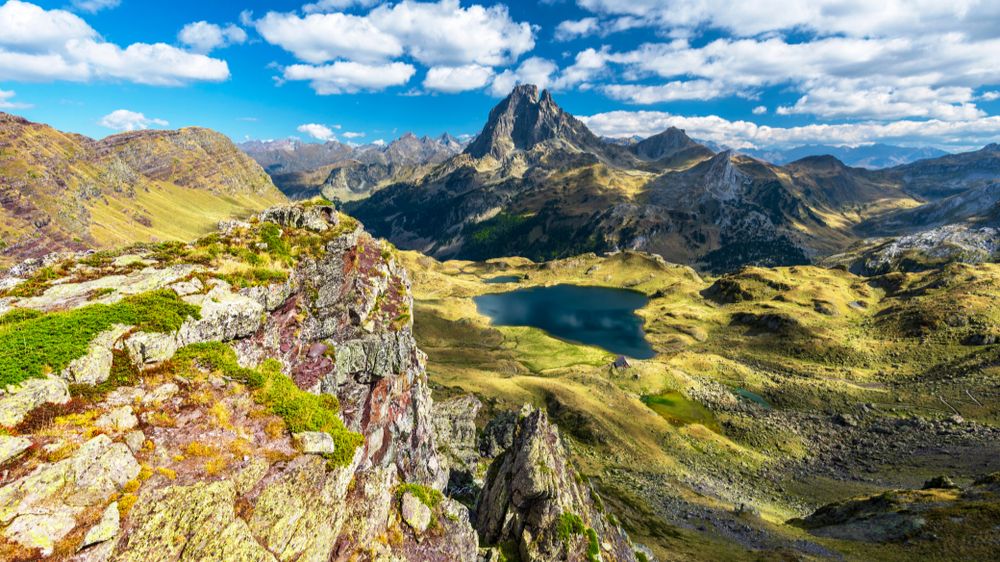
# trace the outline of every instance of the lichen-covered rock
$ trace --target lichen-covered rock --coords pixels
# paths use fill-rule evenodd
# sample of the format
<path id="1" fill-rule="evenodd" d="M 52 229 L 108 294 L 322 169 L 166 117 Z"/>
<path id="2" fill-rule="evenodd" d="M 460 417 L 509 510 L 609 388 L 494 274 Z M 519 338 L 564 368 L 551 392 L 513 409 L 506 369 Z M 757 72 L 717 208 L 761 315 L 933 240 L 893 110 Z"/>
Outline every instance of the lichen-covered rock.
<path id="1" fill-rule="evenodd" d="M 419 534 L 424 533 L 430 524 L 432 515 L 431 509 L 412 493 L 407 492 L 402 495 L 401 502 L 401 514 L 405 522 L 415 531 Z"/>
<path id="2" fill-rule="evenodd" d="M 0 397 L 0 426 L 13 427 L 20 423 L 26 415 L 36 408 L 46 403 L 57 404 L 64 404 L 70 400 L 70 396 L 67 383 L 58 377 L 50 376 L 51 377 L 29 379 L 16 386 L 6 388 L 8 393 Z"/>
<path id="3" fill-rule="evenodd" d="M 80 547 L 83 548 L 112 539 L 118 534 L 120 527 L 120 515 L 117 502 L 112 502 L 105 510 L 97 524 L 92 527 L 88 530 Z"/>
<path id="4" fill-rule="evenodd" d="M 128 431 L 134 428 L 138 423 L 138 419 L 134 414 L 132 407 L 126 405 L 114 409 L 104 414 L 95 421 L 95 426 L 102 429 L 118 432 Z"/>
<path id="5" fill-rule="evenodd" d="M 234 509 L 236 494 L 232 481 L 217 481 L 213 482 L 199 482 L 189 486 L 173 486 L 157 489 L 137 503 L 129 518 L 136 523 L 114 557 L 120 561 L 147 562 L 151 560 L 169 560 L 194 561 L 208 560 L 275 561 L 275 557 L 255 540 L 246 521 L 237 516 Z"/>
<path id="6" fill-rule="evenodd" d="M 4 435 L 0 435 L 0 468 L 9 461 L 18 457 L 31 446 L 32 441 L 25 437 Z"/>
<path id="7" fill-rule="evenodd" d="M 323 232 L 332 227 L 337 225 L 339 221 L 335 208 L 328 206 L 311 206 L 305 207 L 298 205 L 290 205 L 268 208 L 260 214 L 260 220 L 272 222 L 287 227 L 303 228 L 317 232 Z"/>
<path id="8" fill-rule="evenodd" d="M 514 433 L 513 446 L 492 462 L 477 507 L 477 529 L 484 544 L 491 545 L 510 543 L 516 545 L 522 561 L 584 560 L 588 548 L 595 542 L 601 558 L 606 561 L 636 561 L 635 553 L 625 532 L 609 521 L 595 506 L 590 488 L 579 480 L 566 458 L 565 447 L 556 427 L 551 424 L 543 411 L 526 406 L 522 411 Z"/>
<path id="9" fill-rule="evenodd" d="M 131 329 L 127 325 L 115 325 L 110 329 L 98 334 L 91 342 L 87 354 L 74 360 L 64 369 L 62 376 L 72 383 L 94 385 L 104 382 L 108 377 L 111 369 L 113 358 L 113 350 L 122 336 Z"/>
<path id="10" fill-rule="evenodd" d="M 292 435 L 297 448 L 304 453 L 309 454 L 333 454 L 336 450 L 336 445 L 331 435 L 325 432 L 302 432 Z"/>
<path id="11" fill-rule="evenodd" d="M 449 471 L 448 491 L 454 494 L 474 498 L 474 492 L 482 483 L 478 475 L 478 465 L 480 458 L 476 440 L 476 428 L 475 421 L 482 404 L 475 396 L 468 395 L 434 403 L 432 418 L 436 437 L 436 442 Z"/>
<path id="12" fill-rule="evenodd" d="M 140 467 L 126 446 L 121 443 L 113 443 L 106 435 L 99 435 L 83 444 L 72 456 L 56 463 L 42 464 L 30 473 L 0 488 L 0 526 L 4 526 L 3 534 L 9 539 L 30 548 L 39 548 L 44 553 L 51 552 L 53 545 L 69 533 L 77 524 L 75 517 L 89 507 L 105 501 L 139 473 Z"/>

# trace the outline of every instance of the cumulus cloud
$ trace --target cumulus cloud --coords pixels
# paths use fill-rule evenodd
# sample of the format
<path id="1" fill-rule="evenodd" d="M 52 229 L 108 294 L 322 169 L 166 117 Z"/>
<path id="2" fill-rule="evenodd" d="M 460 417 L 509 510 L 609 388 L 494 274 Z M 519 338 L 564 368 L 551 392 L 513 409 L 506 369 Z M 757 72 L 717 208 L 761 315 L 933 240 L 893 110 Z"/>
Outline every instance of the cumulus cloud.
<path id="1" fill-rule="evenodd" d="M 325 125 L 313 123 L 299 125 L 296 131 L 307 135 L 314 139 L 326 142 L 336 140 L 336 136 L 333 130 L 329 127 Z"/>
<path id="2" fill-rule="evenodd" d="M 593 34 L 599 29 L 600 25 L 598 18 L 594 17 L 589 17 L 578 20 L 567 20 L 558 24 L 555 31 L 554 38 L 558 41 L 568 41 L 577 38 Z"/>
<path id="3" fill-rule="evenodd" d="M 33 4 L 16 0 L 10 0 L 0 7 L 0 80 L 43 81 L 63 80 L 82 81 L 97 79 L 118 79 L 142 84 L 176 86 L 198 81 L 222 81 L 229 78 L 229 70 L 226 61 L 191 52 L 163 43 L 150 44 L 136 43 L 123 47 L 103 40 L 98 33 L 79 17 L 64 10 L 45 10 Z"/>
<path id="4" fill-rule="evenodd" d="M 767 113 L 768 112 L 768 108 L 767 107 L 763 105 L 758 105 L 760 106 L 757 106 L 752 109 L 752 113 L 755 115 L 762 115 Z"/>
<path id="5" fill-rule="evenodd" d="M 909 144 L 930 144 L 965 149 L 995 141 L 1000 132 L 1000 115 L 962 121 L 928 120 L 901 120 L 883 123 L 875 122 L 828 124 L 815 124 L 793 127 L 773 127 L 742 120 L 731 121 L 716 115 L 702 116 L 683 116 L 657 111 L 613 111 L 580 117 L 596 134 L 613 137 L 652 136 L 671 126 L 683 129 L 692 137 L 711 141 L 738 149 L 793 146 L 811 143 L 857 145 L 874 142 L 887 142 Z"/>
<path id="6" fill-rule="evenodd" d="M 245 43 L 247 39 L 247 34 L 243 29 L 233 24 L 222 26 L 204 21 L 199 21 L 184 25 L 178 35 L 178 40 L 197 52 L 206 53 L 221 47 Z"/>
<path id="7" fill-rule="evenodd" d="M 0 90 L 0 109 L 14 109 L 32 107 L 28 104 L 12 101 L 12 98 L 17 94 L 13 91 Z"/>
<path id="8" fill-rule="evenodd" d="M 491 94 L 498 97 L 506 96 L 517 84 L 533 84 L 541 88 L 548 88 L 558 70 L 558 66 L 550 60 L 538 57 L 531 57 L 522 62 L 515 70 L 508 69 L 496 76 L 490 86 Z"/>
<path id="9" fill-rule="evenodd" d="M 361 138 L 367 135 L 363 132 L 346 131 L 342 133 L 343 138 L 352 139 Z"/>
<path id="10" fill-rule="evenodd" d="M 280 46 L 305 62 L 317 64 L 343 59 L 359 62 L 382 62 L 405 54 L 422 63 L 433 66 L 458 66 L 472 64 L 495 66 L 512 62 L 534 47 L 534 31 L 530 24 L 514 22 L 503 4 L 499 4 L 488 8 L 478 5 L 462 7 L 457 0 L 442 0 L 436 3 L 404 1 L 395 4 L 379 6 L 364 16 L 337 12 L 325 13 L 316 4 L 305 17 L 292 13 L 270 12 L 254 23 L 258 31 L 269 43 Z"/>
<path id="11" fill-rule="evenodd" d="M 106 9 L 114 8 L 121 4 L 121 0 L 73 0 L 72 4 L 74 8 L 85 12 L 94 13 Z"/>
<path id="12" fill-rule="evenodd" d="M 735 93 L 722 83 L 706 80 L 690 80 L 686 81 L 674 81 L 659 85 L 648 86 L 642 85 L 606 85 L 602 89 L 611 98 L 637 104 L 651 104 L 682 100 L 698 100 L 715 98 Z"/>
<path id="13" fill-rule="evenodd" d="M 434 67 L 429 69 L 423 84 L 426 89 L 443 92 L 452 93 L 482 88 L 489 82 L 493 75 L 493 71 L 491 68 L 473 64 L 456 67 Z"/>
<path id="14" fill-rule="evenodd" d="M 155 118 L 148 118 L 142 113 L 124 109 L 118 109 L 106 115 L 98 122 L 101 126 L 118 131 L 130 131 L 146 129 L 153 127 L 164 127 L 170 124 L 167 121 Z"/>
<path id="15" fill-rule="evenodd" d="M 378 90 L 404 84 L 415 74 L 415 68 L 411 65 L 399 62 L 373 65 L 347 61 L 338 61 L 331 64 L 319 66 L 298 64 L 284 68 L 283 79 L 291 81 L 309 81 L 310 85 L 317 94 L 326 95 Z"/>

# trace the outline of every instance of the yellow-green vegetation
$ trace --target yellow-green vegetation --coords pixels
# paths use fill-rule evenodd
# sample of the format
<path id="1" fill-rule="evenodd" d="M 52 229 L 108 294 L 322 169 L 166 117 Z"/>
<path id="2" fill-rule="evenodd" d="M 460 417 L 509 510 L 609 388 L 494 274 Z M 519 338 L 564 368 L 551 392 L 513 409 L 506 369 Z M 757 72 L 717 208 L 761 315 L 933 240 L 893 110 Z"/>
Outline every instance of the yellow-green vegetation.
<path id="1" fill-rule="evenodd" d="M 1000 264 L 953 265 L 939 270 L 865 278 L 841 270 L 815 267 L 751 268 L 719 278 L 704 278 L 690 268 L 667 264 L 656 258 L 628 252 L 602 258 L 590 254 L 538 265 L 522 258 L 442 262 L 406 251 L 401 256 L 413 279 L 415 331 L 419 346 L 428 354 L 428 373 L 437 397 L 472 392 L 483 398 L 488 410 L 517 409 L 526 401 L 544 408 L 574 444 L 574 463 L 593 481 L 633 536 L 663 558 L 730 559 L 743 549 L 724 537 L 693 533 L 664 524 L 656 505 L 645 504 L 661 494 L 708 509 L 730 512 L 743 502 L 753 506 L 770 532 L 791 540 L 818 540 L 783 524 L 787 519 L 805 514 L 804 508 L 877 489 L 865 482 L 833 481 L 823 476 L 781 479 L 779 491 L 767 474 L 810 457 L 812 440 L 789 423 L 773 424 L 774 414 L 850 412 L 865 404 L 890 416 L 948 418 L 957 408 L 963 417 L 991 425 L 1000 422 L 1000 408 L 983 397 L 991 396 L 1000 349 L 974 344 L 1000 334 Z M 495 327 L 477 309 L 472 299 L 481 294 L 563 283 L 633 289 L 650 298 L 641 310 L 645 335 L 658 355 L 621 370 L 610 367 L 614 356 L 602 350 L 558 340 L 532 327 Z M 654 482 L 658 491 L 635 494 L 628 490 Z M 885 467 L 885 478 L 903 478 L 901 470 Z M 496 277 L 516 277 L 518 283 L 485 283 Z M 713 490 L 711 494 L 691 491 L 691 481 Z M 929 476 L 916 472 L 905 476 L 910 480 Z M 618 479 L 623 472 L 642 479 Z"/>
<path id="2" fill-rule="evenodd" d="M 176 331 L 187 318 L 199 318 L 199 308 L 184 302 L 171 290 L 158 290 L 128 297 L 113 305 L 93 304 L 69 311 L 36 315 L 15 310 L 0 318 L 0 385 L 15 384 L 28 378 L 41 376 L 48 372 L 59 372 L 73 360 L 84 355 L 95 336 L 117 324 L 131 325 L 142 331 L 166 333 Z"/>
<path id="3" fill-rule="evenodd" d="M 280 362 L 272 359 L 265 361 L 259 368 L 253 369 L 239 366 L 235 352 L 228 345 L 218 342 L 191 344 L 178 351 L 173 360 L 182 369 L 202 368 L 212 370 L 243 383 L 253 390 L 255 400 L 266 407 L 269 412 L 281 418 L 290 432 L 316 431 L 330 433 L 336 445 L 335 453 L 325 456 L 335 466 L 345 466 L 350 463 L 358 446 L 363 443 L 363 436 L 347 430 L 339 416 L 339 404 L 336 397 L 328 394 L 315 394 L 302 390 L 288 377 L 282 374 Z"/>
<path id="4" fill-rule="evenodd" d="M 556 534 L 564 543 L 569 541 L 575 535 L 582 535 L 585 531 L 586 527 L 580 517 L 573 513 L 565 512 L 560 515 L 556 528 Z"/>
<path id="5" fill-rule="evenodd" d="M 411 494 L 427 507 L 433 510 L 438 506 L 443 499 L 443 494 L 439 491 L 430 487 L 414 483 L 405 483 L 397 486 L 397 498 L 407 493 Z"/>

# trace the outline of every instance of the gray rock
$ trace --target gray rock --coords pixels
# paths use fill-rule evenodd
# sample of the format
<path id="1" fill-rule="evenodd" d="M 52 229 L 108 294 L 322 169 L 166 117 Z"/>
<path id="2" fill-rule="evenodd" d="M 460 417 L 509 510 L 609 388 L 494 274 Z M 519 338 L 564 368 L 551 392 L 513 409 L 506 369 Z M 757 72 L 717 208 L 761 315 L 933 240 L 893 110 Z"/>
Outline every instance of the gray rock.
<path id="1" fill-rule="evenodd" d="M 311 454 L 333 454 L 336 450 L 336 445 L 334 440 L 330 434 L 325 432 L 314 432 L 310 431 L 297 433 L 293 435 L 293 439 L 297 448 L 304 453 Z"/>
<path id="2" fill-rule="evenodd" d="M 142 403 L 145 405 L 161 403 L 173 397 L 179 390 L 178 384 L 173 383 L 164 383 L 142 398 Z"/>
<path id="3" fill-rule="evenodd" d="M 124 440 L 125 444 L 129 447 L 133 454 L 137 454 L 142 448 L 145 442 L 145 434 L 139 430 L 129 432 L 125 435 Z"/>
<path id="4" fill-rule="evenodd" d="M 430 524 L 432 516 L 432 510 L 413 494 L 406 492 L 401 499 L 401 514 L 404 521 L 417 533 L 424 533 Z"/>
<path id="5" fill-rule="evenodd" d="M 45 378 L 35 378 L 29 379 L 13 387 L 8 387 L 7 393 L 0 398 L 0 425 L 10 427 L 16 426 L 34 409 L 46 403 L 64 404 L 70 400 L 70 396 L 67 383 L 58 377 L 50 376 Z"/>
<path id="6" fill-rule="evenodd" d="M 95 421 L 95 425 L 99 428 L 118 432 L 127 431 L 135 428 L 138 423 L 138 419 L 134 414 L 131 406 L 126 405 L 114 409 L 104 414 Z"/>
<path id="7" fill-rule="evenodd" d="M 32 441 L 25 437 L 4 435 L 0 435 L 0 468 L 9 461 L 19 456 L 31 446 Z"/>
<path id="8" fill-rule="evenodd" d="M 95 385 L 104 382 L 109 376 L 113 358 L 113 350 L 119 340 L 131 327 L 124 325 L 115 325 L 111 328 L 98 334 L 90 344 L 87 353 L 83 356 L 73 360 L 62 372 L 62 377 L 73 383 Z"/>
<path id="9" fill-rule="evenodd" d="M 304 228 L 318 232 L 323 232 L 339 223 L 339 218 L 335 209 L 331 206 L 315 206 L 305 207 L 298 205 L 290 205 L 269 208 L 260 214 L 260 220 L 274 223 L 285 227 Z"/>
<path id="10" fill-rule="evenodd" d="M 120 516 L 117 502 L 112 502 L 105 510 L 99 522 L 88 530 L 83 541 L 80 546 L 81 549 L 94 544 L 110 540 L 118 534 L 120 527 Z"/>

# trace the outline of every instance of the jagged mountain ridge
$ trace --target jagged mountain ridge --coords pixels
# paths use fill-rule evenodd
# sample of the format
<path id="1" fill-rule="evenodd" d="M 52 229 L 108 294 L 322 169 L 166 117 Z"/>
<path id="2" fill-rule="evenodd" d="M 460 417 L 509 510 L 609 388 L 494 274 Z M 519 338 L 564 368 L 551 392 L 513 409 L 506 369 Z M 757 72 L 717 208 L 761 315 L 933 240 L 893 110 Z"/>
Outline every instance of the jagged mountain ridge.
<path id="1" fill-rule="evenodd" d="M 807 157 L 829 155 L 852 167 L 871 169 L 883 169 L 907 164 L 920 160 L 945 156 L 949 153 L 933 147 L 905 147 L 876 143 L 869 145 L 862 145 L 854 147 L 816 144 L 799 146 L 785 149 L 742 149 L 745 154 L 780 165 L 784 165 Z"/>
<path id="2" fill-rule="evenodd" d="M 249 141 L 238 145 L 270 174 L 279 188 L 289 197 L 295 199 L 307 199 L 321 194 L 329 200 L 349 200 L 365 196 L 388 183 L 413 179 L 423 174 L 433 165 L 461 152 L 464 145 L 447 133 L 435 138 L 407 133 L 386 145 L 369 144 L 356 146 L 335 141 L 320 143 L 309 143 L 296 140 L 262 141 Z"/>
<path id="3" fill-rule="evenodd" d="M 221 219 L 236 214 L 247 214 L 284 200 L 265 172 L 223 135 L 207 129 L 187 128 L 174 131 L 147 130 L 124 133 L 97 140 L 64 132 L 15 116 L 0 112 L 0 259 L 33 257 L 57 250 L 107 247 L 135 241 L 159 239 L 187 240 L 209 231 Z"/>
<path id="4" fill-rule="evenodd" d="M 483 131 L 461 155 L 451 158 L 420 179 L 394 185 L 349 208 L 374 231 L 401 246 L 444 258 L 485 259 L 509 254 L 544 260 L 587 251 L 601 252 L 628 248 L 652 252 L 681 263 L 699 263 L 710 269 L 729 268 L 748 263 L 779 264 L 805 263 L 814 255 L 839 249 L 852 240 L 851 225 L 888 205 L 912 206 L 918 203 L 891 181 L 876 181 L 865 176 L 865 171 L 843 168 L 835 181 L 828 170 L 814 162 L 804 162 L 789 170 L 728 151 L 717 155 L 676 128 L 629 145 L 604 142 L 559 107 L 549 94 L 531 86 L 519 86 L 493 109 Z"/>

